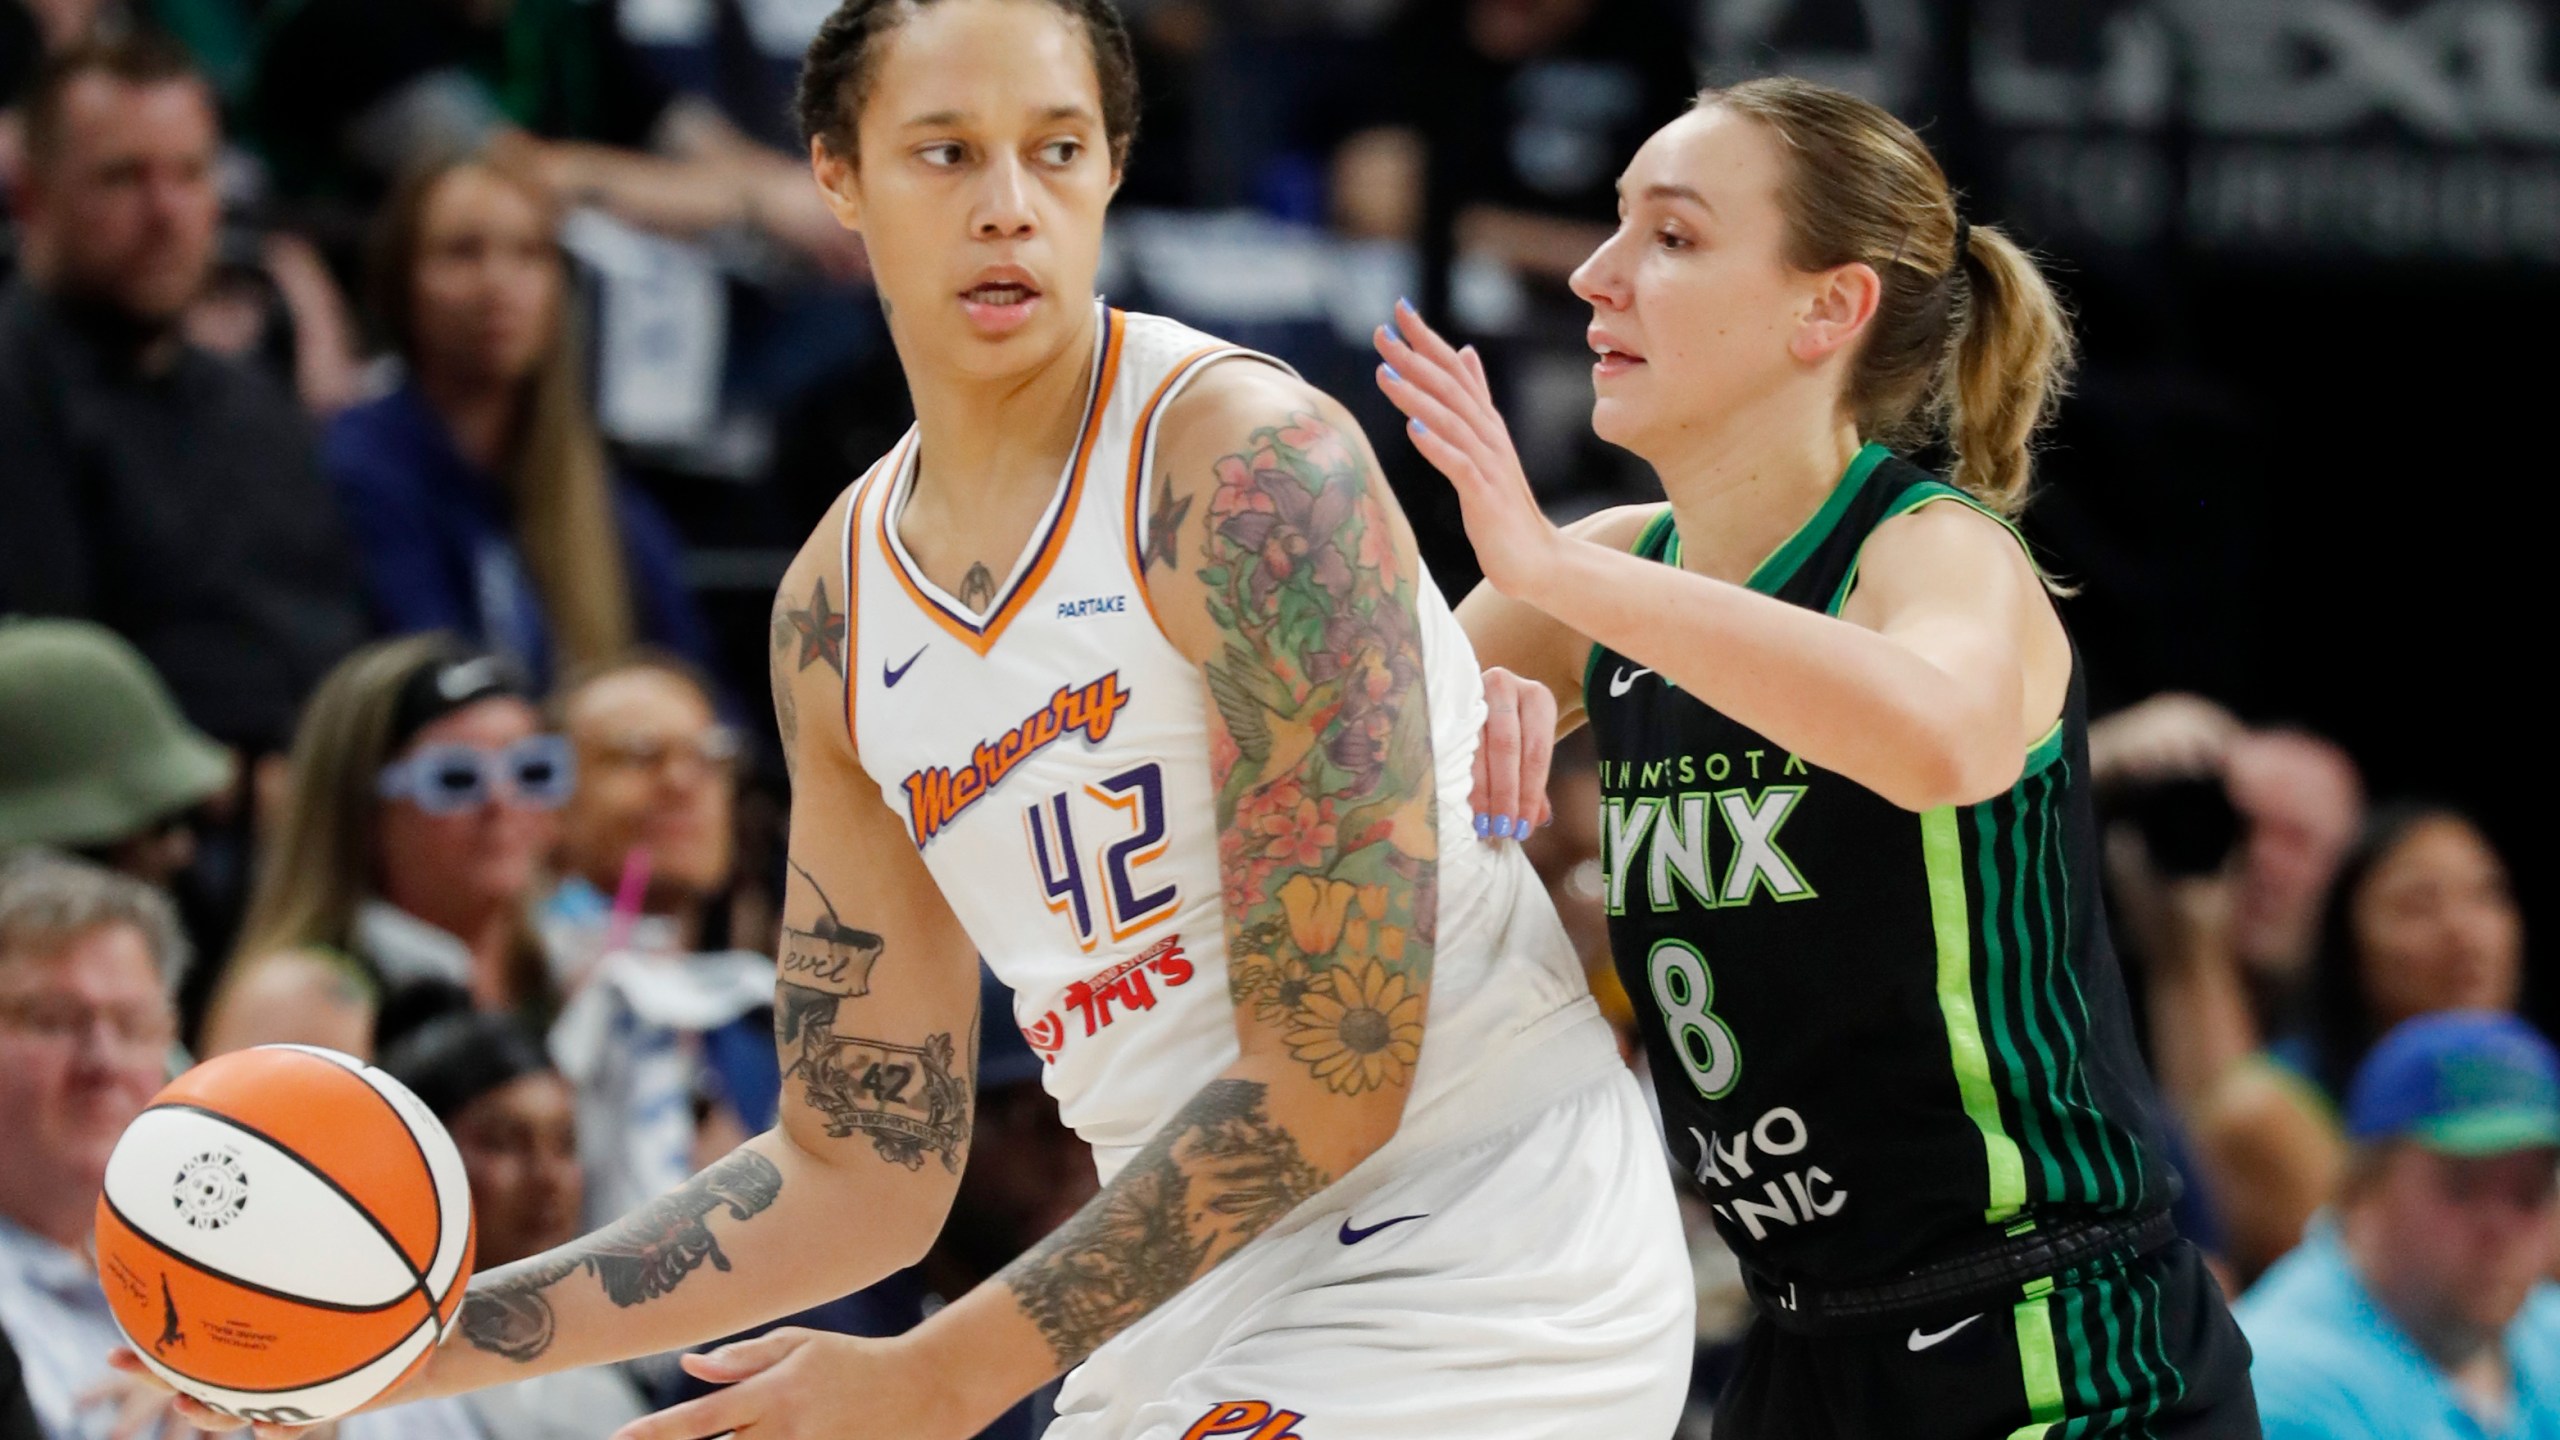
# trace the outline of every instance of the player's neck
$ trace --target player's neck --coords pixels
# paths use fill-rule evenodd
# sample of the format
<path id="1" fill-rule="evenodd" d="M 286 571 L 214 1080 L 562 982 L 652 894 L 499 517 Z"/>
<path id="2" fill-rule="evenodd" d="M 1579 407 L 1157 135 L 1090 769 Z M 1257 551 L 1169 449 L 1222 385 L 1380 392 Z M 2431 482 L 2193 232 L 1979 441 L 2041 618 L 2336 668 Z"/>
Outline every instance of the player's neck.
<path id="1" fill-rule="evenodd" d="M 1677 522 L 1683 568 L 1739 584 L 1820 509 L 1862 446 L 1855 427 L 1836 415 L 1827 399 L 1801 416 L 1772 415 L 1766 405 L 1736 414 L 1717 430 L 1697 432 L 1677 453 L 1655 461 Z"/>
<path id="2" fill-rule="evenodd" d="M 1083 321 L 1055 353 L 1025 371 L 992 380 L 926 366 L 909 366 L 911 392 L 917 419 L 921 463 L 908 514 L 978 518 L 1002 512 L 1030 486 L 1045 495 L 1063 469 L 1079 437 L 1091 378 L 1096 311 L 1087 305 Z"/>

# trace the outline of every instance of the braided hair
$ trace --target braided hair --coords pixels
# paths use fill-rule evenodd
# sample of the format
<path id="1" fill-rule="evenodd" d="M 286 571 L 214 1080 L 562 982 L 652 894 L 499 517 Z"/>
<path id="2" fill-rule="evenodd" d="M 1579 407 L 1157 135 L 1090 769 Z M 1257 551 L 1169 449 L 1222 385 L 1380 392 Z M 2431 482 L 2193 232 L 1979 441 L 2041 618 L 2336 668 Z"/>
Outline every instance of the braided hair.
<path id="1" fill-rule="evenodd" d="M 866 102 L 878 67 L 878 40 L 937 0 L 842 0 L 815 34 L 806 52 L 795 95 L 794 112 L 804 143 L 821 140 L 840 157 L 854 158 L 856 122 Z M 1127 27 L 1112 0 L 1032 0 L 1048 4 L 1081 22 L 1092 53 L 1102 102 L 1102 121 L 1115 170 L 1124 167 L 1138 125 L 1139 91 L 1134 54 Z"/>

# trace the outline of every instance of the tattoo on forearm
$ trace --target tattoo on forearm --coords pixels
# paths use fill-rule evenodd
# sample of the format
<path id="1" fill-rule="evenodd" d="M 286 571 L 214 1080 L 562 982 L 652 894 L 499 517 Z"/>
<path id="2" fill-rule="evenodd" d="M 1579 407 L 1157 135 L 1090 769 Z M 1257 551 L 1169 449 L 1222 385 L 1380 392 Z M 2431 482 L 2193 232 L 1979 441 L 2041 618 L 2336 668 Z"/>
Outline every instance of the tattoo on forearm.
<path id="1" fill-rule="evenodd" d="M 1257 1236 L 1329 1183 L 1329 1177 L 1302 1157 L 1293 1138 L 1266 1111 L 1264 1084 L 1227 1078 L 1209 1084 L 1156 1134 L 1102 1193 L 1001 1275 L 1024 1313 L 1040 1328 L 1062 1366 L 1072 1365 L 1189 1284 L 1201 1272 Z"/>
<path id="2" fill-rule="evenodd" d="M 1253 435 L 1246 451 L 1219 461 L 1200 554 L 1212 619 L 1227 637 L 1206 675 L 1224 732 L 1212 750 L 1236 1002 L 1281 1031 L 1291 1055 L 1331 1089 L 1348 1094 L 1408 1085 L 1419 1054 L 1436 928 L 1436 784 L 1416 601 L 1418 578 L 1399 562 L 1392 500 L 1355 445 L 1319 417 L 1303 414 Z"/>
<path id="3" fill-rule="evenodd" d="M 951 1033 L 932 1034 L 917 1046 L 838 1033 L 842 1003 L 869 993 L 869 978 L 885 947 L 880 936 L 844 924 L 813 876 L 793 861 L 791 871 L 816 897 L 825 914 L 802 928 L 785 921 L 774 1022 L 785 1082 L 798 1081 L 811 1108 L 825 1118 L 828 1135 L 838 1138 L 867 1133 L 880 1157 L 919 1171 L 929 1150 L 955 1175 L 961 1169 L 972 1122 L 973 1063 L 963 1069 Z"/>
<path id="4" fill-rule="evenodd" d="M 594 1274 L 612 1304 L 626 1309 L 671 1293 L 706 1262 L 724 1272 L 732 1267 L 708 1223 L 715 1211 L 741 1223 L 771 1207 L 784 1179 L 770 1159 L 742 1148 L 605 1230 L 540 1257 L 496 1271 L 473 1285 L 458 1316 L 462 1333 L 476 1348 L 527 1363 L 546 1352 L 554 1338 L 555 1316 L 546 1292 L 582 1268 Z"/>

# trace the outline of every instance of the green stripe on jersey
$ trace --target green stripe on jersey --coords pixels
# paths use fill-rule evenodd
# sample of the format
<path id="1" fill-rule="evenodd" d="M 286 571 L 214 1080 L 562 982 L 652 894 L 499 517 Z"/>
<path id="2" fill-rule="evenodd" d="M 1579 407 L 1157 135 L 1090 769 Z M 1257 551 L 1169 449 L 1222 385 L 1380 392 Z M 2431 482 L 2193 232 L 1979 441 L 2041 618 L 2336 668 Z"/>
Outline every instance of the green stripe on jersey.
<path id="1" fill-rule="evenodd" d="M 2024 1162 L 2016 1142 L 2006 1133 L 1990 1073 L 1990 1061 L 1975 1003 L 1972 979 L 1973 930 L 1969 918 L 1962 843 L 1953 806 L 1943 806 L 1921 815 L 1923 853 L 1929 889 L 1936 954 L 1937 996 L 1948 1036 L 1950 1055 L 1964 1109 L 1983 1137 L 1988 1177 L 1986 1221 L 1997 1224 L 2017 1215 L 2026 1201 Z"/>
<path id="2" fill-rule="evenodd" d="M 2025 1392 L 2032 1421 L 2047 1425 L 2064 1420 L 2065 1410 L 2060 1368 L 2049 1304 L 2049 1294 L 2039 1294 L 2018 1303 L 2013 1310 Z"/>

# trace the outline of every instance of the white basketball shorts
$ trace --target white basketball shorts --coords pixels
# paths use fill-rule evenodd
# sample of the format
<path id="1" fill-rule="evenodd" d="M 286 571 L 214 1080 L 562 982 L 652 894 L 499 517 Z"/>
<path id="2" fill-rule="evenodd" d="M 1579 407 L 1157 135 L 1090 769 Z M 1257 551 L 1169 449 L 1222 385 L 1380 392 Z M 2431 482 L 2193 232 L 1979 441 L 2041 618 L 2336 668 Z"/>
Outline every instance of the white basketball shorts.
<path id="1" fill-rule="evenodd" d="M 1316 1198 L 1095 1354 L 1066 1380 L 1048 1440 L 1667 1440 L 1685 1403 L 1695 1337 L 1693 1282 L 1661 1143 L 1637 1085 L 1611 1051 L 1514 1124 L 1395 1158 L 1370 1188 L 1366 1167 Z M 1582 1050 L 1610 1043 L 1594 1014 L 1576 1037 Z"/>

